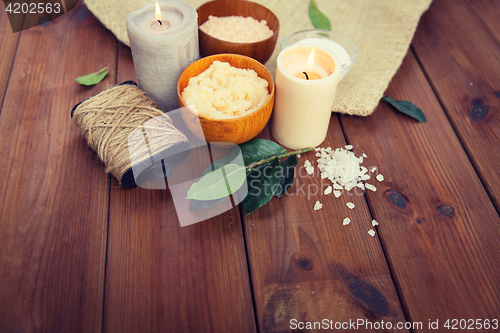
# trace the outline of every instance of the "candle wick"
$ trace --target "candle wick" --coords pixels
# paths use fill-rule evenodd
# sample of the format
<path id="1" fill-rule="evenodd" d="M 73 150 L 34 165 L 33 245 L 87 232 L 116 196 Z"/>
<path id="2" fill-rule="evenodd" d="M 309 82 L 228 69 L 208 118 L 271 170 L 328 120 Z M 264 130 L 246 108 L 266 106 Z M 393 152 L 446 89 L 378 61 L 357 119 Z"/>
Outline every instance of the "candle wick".
<path id="1" fill-rule="evenodd" d="M 160 21 L 162 20 L 158 20 L 158 22 L 160 25 L 161 26 L 164 24 Z"/>
<path id="2" fill-rule="evenodd" d="M 305 76 L 307 81 L 308 80 L 309 80 L 308 74 L 304 71 L 303 73 Z"/>

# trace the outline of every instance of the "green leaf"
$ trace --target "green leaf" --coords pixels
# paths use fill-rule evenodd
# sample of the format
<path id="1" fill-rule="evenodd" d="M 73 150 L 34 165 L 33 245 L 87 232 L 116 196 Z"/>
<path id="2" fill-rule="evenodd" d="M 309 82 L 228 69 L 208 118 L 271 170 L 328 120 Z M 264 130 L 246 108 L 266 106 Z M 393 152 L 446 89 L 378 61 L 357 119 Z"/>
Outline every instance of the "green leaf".
<path id="1" fill-rule="evenodd" d="M 103 80 L 105 78 L 109 71 L 107 67 L 103 68 L 97 72 L 82 76 L 75 79 L 75 81 L 83 85 L 87 86 L 91 86 L 97 84 Z"/>
<path id="2" fill-rule="evenodd" d="M 216 161 L 206 168 L 203 172 L 200 177 L 204 176 L 208 173 L 223 166 L 227 165 L 234 161 L 238 155 L 240 151 L 239 147 L 235 147 L 230 153 L 229 155 Z M 227 199 L 227 196 L 222 198 L 213 200 L 197 200 L 193 199 L 191 200 L 189 210 L 192 211 L 209 208 L 213 207 L 217 205 Z"/>
<path id="3" fill-rule="evenodd" d="M 403 113 L 419 121 L 420 122 L 426 122 L 426 118 L 422 110 L 409 101 L 399 100 L 395 100 L 388 96 L 383 96 L 382 100 L 390 104 L 398 110 Z"/>
<path id="4" fill-rule="evenodd" d="M 198 200 L 192 199 L 190 203 L 189 210 L 190 211 L 194 211 L 213 207 L 226 200 L 229 197 L 225 197 L 223 198 L 212 200 Z"/>
<path id="5" fill-rule="evenodd" d="M 248 189 L 248 194 L 242 202 L 243 208 L 247 216 L 248 215 L 255 211 L 270 201 L 276 192 L 281 178 L 278 158 L 265 165 L 265 167 L 260 169 L 255 169 L 249 174 L 247 179 Z"/>
<path id="6" fill-rule="evenodd" d="M 212 200 L 224 198 L 237 191 L 243 184 L 245 180 L 246 174 L 245 168 L 236 164 L 229 164 L 208 173 L 197 182 L 193 183 L 187 194 L 187 199 L 204 200 Z"/>
<path id="7" fill-rule="evenodd" d="M 286 149 L 274 142 L 269 140 L 263 139 L 255 139 L 240 145 L 241 152 L 246 166 L 254 162 L 257 162 L 270 157 L 286 153 Z"/>
<path id="8" fill-rule="evenodd" d="M 278 198 L 279 197 L 283 196 L 293 184 L 294 178 L 294 174 L 295 168 L 298 162 L 295 154 L 286 160 L 280 164 L 281 172 L 280 186 L 278 188 L 275 194 Z"/>
<path id="9" fill-rule="evenodd" d="M 315 28 L 325 30 L 331 30 L 331 24 L 329 20 L 319 9 L 315 1 L 316 0 L 311 0 L 309 8 L 309 14 L 311 22 Z"/>
<path id="10" fill-rule="evenodd" d="M 215 170 L 223 166 L 230 164 L 233 162 L 238 155 L 240 151 L 239 147 L 235 147 L 229 154 L 229 155 L 216 161 L 206 168 L 201 175 L 201 177 L 202 177 L 211 171 Z"/>

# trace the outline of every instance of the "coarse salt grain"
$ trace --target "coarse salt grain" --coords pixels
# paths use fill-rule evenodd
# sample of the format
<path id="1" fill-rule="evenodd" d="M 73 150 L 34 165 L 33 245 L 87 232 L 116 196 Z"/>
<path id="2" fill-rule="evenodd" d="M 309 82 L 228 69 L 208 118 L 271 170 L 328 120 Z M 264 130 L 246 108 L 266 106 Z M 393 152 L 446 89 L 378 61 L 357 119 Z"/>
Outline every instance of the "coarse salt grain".
<path id="1" fill-rule="evenodd" d="M 320 210 L 322 208 L 322 204 L 318 201 L 317 200 L 314 206 L 314 210 Z"/>
<path id="2" fill-rule="evenodd" d="M 200 29 L 206 33 L 212 36 L 226 41 L 240 43 L 248 43 L 260 41 L 268 38 L 273 35 L 273 31 L 268 26 L 266 20 L 259 21 L 251 17 L 234 16 L 220 17 L 212 16 L 210 15 L 207 21 L 200 26 Z"/>
<path id="3" fill-rule="evenodd" d="M 340 197 L 341 193 L 340 191 L 333 191 L 333 193 L 336 198 Z"/>
<path id="4" fill-rule="evenodd" d="M 368 232 L 369 235 L 373 237 L 375 236 L 375 231 L 372 229 L 371 228 Z"/>
<path id="5" fill-rule="evenodd" d="M 365 187 L 370 190 L 375 192 L 377 190 L 375 186 L 372 185 L 367 183 L 366 185 L 365 183 Z"/>
<path id="6" fill-rule="evenodd" d="M 376 179 L 380 182 L 382 182 L 384 180 L 384 176 L 381 174 L 380 174 L 376 176 Z"/>
<path id="7" fill-rule="evenodd" d="M 308 166 L 307 168 L 306 166 L 306 170 L 307 174 L 308 174 L 310 175 L 314 173 L 314 167 L 312 166 Z"/>
<path id="8" fill-rule="evenodd" d="M 331 193 L 332 193 L 332 186 L 328 186 L 324 191 L 324 194 L 327 195 Z"/>
<path id="9" fill-rule="evenodd" d="M 372 220 L 372 226 L 376 226 L 380 224 L 375 220 Z"/>
<path id="10" fill-rule="evenodd" d="M 355 204 L 351 202 L 347 202 L 349 203 L 346 203 L 346 205 L 349 209 L 353 209 L 355 206 Z"/>
<path id="11" fill-rule="evenodd" d="M 377 169 L 376 167 L 372 167 L 372 169 L 370 170 L 373 174 Z"/>
<path id="12" fill-rule="evenodd" d="M 367 158 L 367 156 L 364 152 L 362 155 L 362 157 Z"/>
<path id="13" fill-rule="evenodd" d="M 343 225 L 347 225 L 352 221 L 348 218 L 345 218 L 343 221 Z"/>
<path id="14" fill-rule="evenodd" d="M 353 146 L 351 145 L 347 145 L 346 144 L 345 149 L 350 150 L 354 149 L 353 148 Z"/>

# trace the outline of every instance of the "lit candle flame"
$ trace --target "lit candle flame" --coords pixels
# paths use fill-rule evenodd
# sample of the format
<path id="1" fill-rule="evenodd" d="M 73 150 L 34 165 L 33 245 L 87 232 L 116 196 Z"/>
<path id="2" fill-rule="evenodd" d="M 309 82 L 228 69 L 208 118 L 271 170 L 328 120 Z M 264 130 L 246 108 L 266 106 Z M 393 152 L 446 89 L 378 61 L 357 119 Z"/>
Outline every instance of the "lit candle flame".
<path id="1" fill-rule="evenodd" d="M 158 1 L 156 1 L 156 20 L 160 23 L 158 24 L 162 25 L 162 18 L 161 11 Z"/>
<path id="2" fill-rule="evenodd" d="M 313 68 L 315 52 L 315 50 L 313 47 L 306 63 L 304 71 L 307 72 L 311 72 Z"/>

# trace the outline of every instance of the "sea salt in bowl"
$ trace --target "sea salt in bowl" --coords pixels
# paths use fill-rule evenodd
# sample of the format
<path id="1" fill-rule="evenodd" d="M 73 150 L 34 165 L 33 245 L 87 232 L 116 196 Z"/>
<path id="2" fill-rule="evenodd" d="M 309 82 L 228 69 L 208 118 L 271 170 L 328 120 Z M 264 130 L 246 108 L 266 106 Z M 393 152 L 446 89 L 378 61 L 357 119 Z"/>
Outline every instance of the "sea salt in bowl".
<path id="1" fill-rule="evenodd" d="M 274 82 L 272 77 L 268 70 L 259 62 L 249 57 L 235 54 L 219 54 L 200 59 L 185 69 L 178 80 L 177 91 L 179 105 L 183 119 L 190 131 L 199 138 L 208 142 L 214 142 L 223 143 L 228 142 L 236 144 L 240 144 L 250 140 L 256 136 L 263 130 L 270 118 L 274 104 L 275 88 Z M 234 67 L 254 70 L 260 78 L 265 79 L 268 83 L 268 92 L 270 96 L 268 100 L 260 107 L 256 110 L 248 114 L 239 117 L 220 119 L 211 118 L 199 115 L 196 111 L 190 108 L 182 97 L 182 93 L 189 83 L 189 79 L 198 75 L 206 70 L 215 61 L 226 62 Z"/>
<path id="2" fill-rule="evenodd" d="M 296 32 L 286 36 L 282 42 L 281 47 L 283 49 L 293 44 L 297 44 L 320 45 L 335 52 L 340 59 L 342 64 L 341 67 L 341 72 L 339 78 L 339 82 L 346 75 L 356 60 L 357 56 L 357 50 L 355 45 L 347 38 L 337 33 L 325 30 L 315 29 L 310 30 L 305 30 Z"/>
<path id="3" fill-rule="evenodd" d="M 254 59 L 264 64 L 271 56 L 276 46 L 279 30 L 279 21 L 272 11 L 257 3 L 243 0 L 213 0 L 202 5 L 197 9 L 198 17 L 198 26 L 200 26 L 208 20 L 209 16 L 223 17 L 234 16 L 251 17 L 259 21 L 265 20 L 268 26 L 273 32 L 272 36 L 260 41 L 247 43 L 230 42 L 215 37 L 208 34 L 201 29 L 198 29 L 200 54 L 203 57 L 216 54 L 229 53 L 245 55 Z"/>

